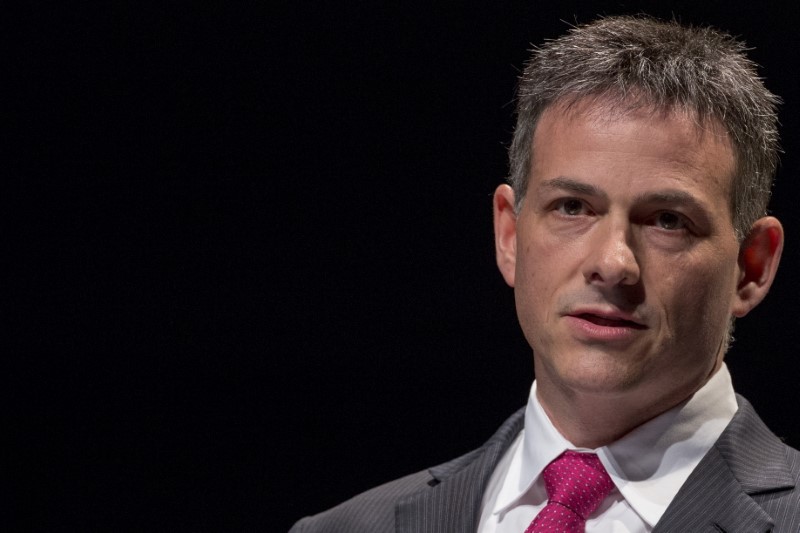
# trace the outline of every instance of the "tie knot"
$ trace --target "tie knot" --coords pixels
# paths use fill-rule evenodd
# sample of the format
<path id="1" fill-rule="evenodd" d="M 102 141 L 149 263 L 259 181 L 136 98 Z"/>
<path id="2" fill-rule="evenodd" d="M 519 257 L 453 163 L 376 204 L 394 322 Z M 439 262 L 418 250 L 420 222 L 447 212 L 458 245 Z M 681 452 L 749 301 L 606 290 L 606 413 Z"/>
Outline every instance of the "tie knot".
<path id="1" fill-rule="evenodd" d="M 557 503 L 569 508 L 584 520 L 593 513 L 613 488 L 613 482 L 597 456 L 595 454 L 566 451 L 546 467 L 543 472 L 543 477 L 550 502 Z"/>

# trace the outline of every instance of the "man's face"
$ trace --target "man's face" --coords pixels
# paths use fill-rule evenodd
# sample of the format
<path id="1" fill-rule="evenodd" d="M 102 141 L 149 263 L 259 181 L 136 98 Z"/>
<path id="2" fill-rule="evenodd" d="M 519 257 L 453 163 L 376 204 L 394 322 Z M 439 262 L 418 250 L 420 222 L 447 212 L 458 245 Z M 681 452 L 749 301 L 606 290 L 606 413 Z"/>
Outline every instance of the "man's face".
<path id="1" fill-rule="evenodd" d="M 721 364 L 727 327 L 732 313 L 736 315 L 736 290 L 743 276 L 738 264 L 739 249 L 729 205 L 734 158 L 726 133 L 713 123 L 700 128 L 693 118 L 679 113 L 662 114 L 647 109 L 611 115 L 585 101 L 567 110 L 557 105 L 545 111 L 533 137 L 533 159 L 526 196 L 515 222 L 516 244 L 513 272 L 503 273 L 515 289 L 518 316 L 525 335 L 534 350 L 535 372 L 542 394 L 554 387 L 562 392 L 615 395 L 635 401 L 662 402 L 665 409 L 694 393 Z"/>

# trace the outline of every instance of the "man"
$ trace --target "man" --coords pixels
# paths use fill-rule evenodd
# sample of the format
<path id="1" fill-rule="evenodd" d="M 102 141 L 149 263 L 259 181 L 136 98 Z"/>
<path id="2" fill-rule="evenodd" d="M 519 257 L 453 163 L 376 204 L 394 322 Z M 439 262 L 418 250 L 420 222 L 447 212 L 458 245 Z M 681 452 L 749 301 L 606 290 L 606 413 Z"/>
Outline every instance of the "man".
<path id="1" fill-rule="evenodd" d="M 506 282 L 514 288 L 519 321 L 534 354 L 535 379 L 527 407 L 510 418 L 482 448 L 448 463 L 378 487 L 324 513 L 299 521 L 292 531 L 461 531 L 498 532 L 579 531 L 800 531 L 800 453 L 784 445 L 763 424 L 747 401 L 734 393 L 724 360 L 734 320 L 747 314 L 765 297 L 775 276 L 784 242 L 781 224 L 765 213 L 777 160 L 776 97 L 765 89 L 739 42 L 714 30 L 683 27 L 640 16 L 599 19 L 537 49 L 522 76 L 518 97 L 518 121 L 510 151 L 511 185 L 498 186 L 493 200 L 497 263 Z"/>

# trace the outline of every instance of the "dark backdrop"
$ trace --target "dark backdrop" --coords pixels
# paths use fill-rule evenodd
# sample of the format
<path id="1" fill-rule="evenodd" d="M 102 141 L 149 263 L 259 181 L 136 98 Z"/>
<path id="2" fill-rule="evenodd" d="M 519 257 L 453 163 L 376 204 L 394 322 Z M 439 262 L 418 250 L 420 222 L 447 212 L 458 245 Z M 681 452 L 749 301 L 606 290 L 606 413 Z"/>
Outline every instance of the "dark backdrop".
<path id="1" fill-rule="evenodd" d="M 150 5 L 134 2 L 89 7 L 35 5 L 13 19 L 5 84 L 17 91 L 7 103 L 14 163 L 8 182 L 22 187 L 9 233 L 19 250 L 6 258 L 13 268 L 5 317 L 12 341 L 11 424 L 21 450 L 13 505 L 34 505 L 23 515 L 32 530 L 285 530 L 300 516 L 322 510 L 370 486 L 454 457 L 479 445 L 526 397 L 532 377 L 531 357 L 514 317 L 513 298 L 494 266 L 490 194 L 506 174 L 505 152 L 513 126 L 512 92 L 528 48 L 598 14 L 647 12 L 726 29 L 746 39 L 769 87 L 786 100 L 781 115 L 784 154 L 772 208 L 786 225 L 788 248 L 770 298 L 737 326 L 737 340 L 728 358 L 738 390 L 750 398 L 777 435 L 800 447 L 796 298 L 793 279 L 800 268 L 795 176 L 800 168 L 800 88 L 797 82 L 799 8 L 740 1 L 681 1 L 655 8 L 639 2 L 352 2 Z"/>

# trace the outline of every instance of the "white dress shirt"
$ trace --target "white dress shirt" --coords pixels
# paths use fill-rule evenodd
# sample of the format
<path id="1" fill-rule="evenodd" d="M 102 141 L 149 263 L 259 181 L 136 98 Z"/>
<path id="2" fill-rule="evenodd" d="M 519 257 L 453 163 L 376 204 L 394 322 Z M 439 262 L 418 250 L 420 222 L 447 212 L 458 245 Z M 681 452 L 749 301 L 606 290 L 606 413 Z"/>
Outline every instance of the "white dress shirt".
<path id="1" fill-rule="evenodd" d="M 547 416 L 537 398 L 535 380 L 532 386 L 525 414 L 524 428 L 501 459 L 491 476 L 484 495 L 478 533 L 523 533 L 533 519 L 546 504 L 547 496 L 541 473 L 546 466 L 566 450 L 596 453 L 616 486 L 587 522 L 586 531 L 626 533 L 651 531 L 690 474 L 718 438 L 738 408 L 727 367 L 723 364 L 722 368 L 691 398 L 640 426 L 612 444 L 592 450 L 574 446 L 560 434 Z"/>

